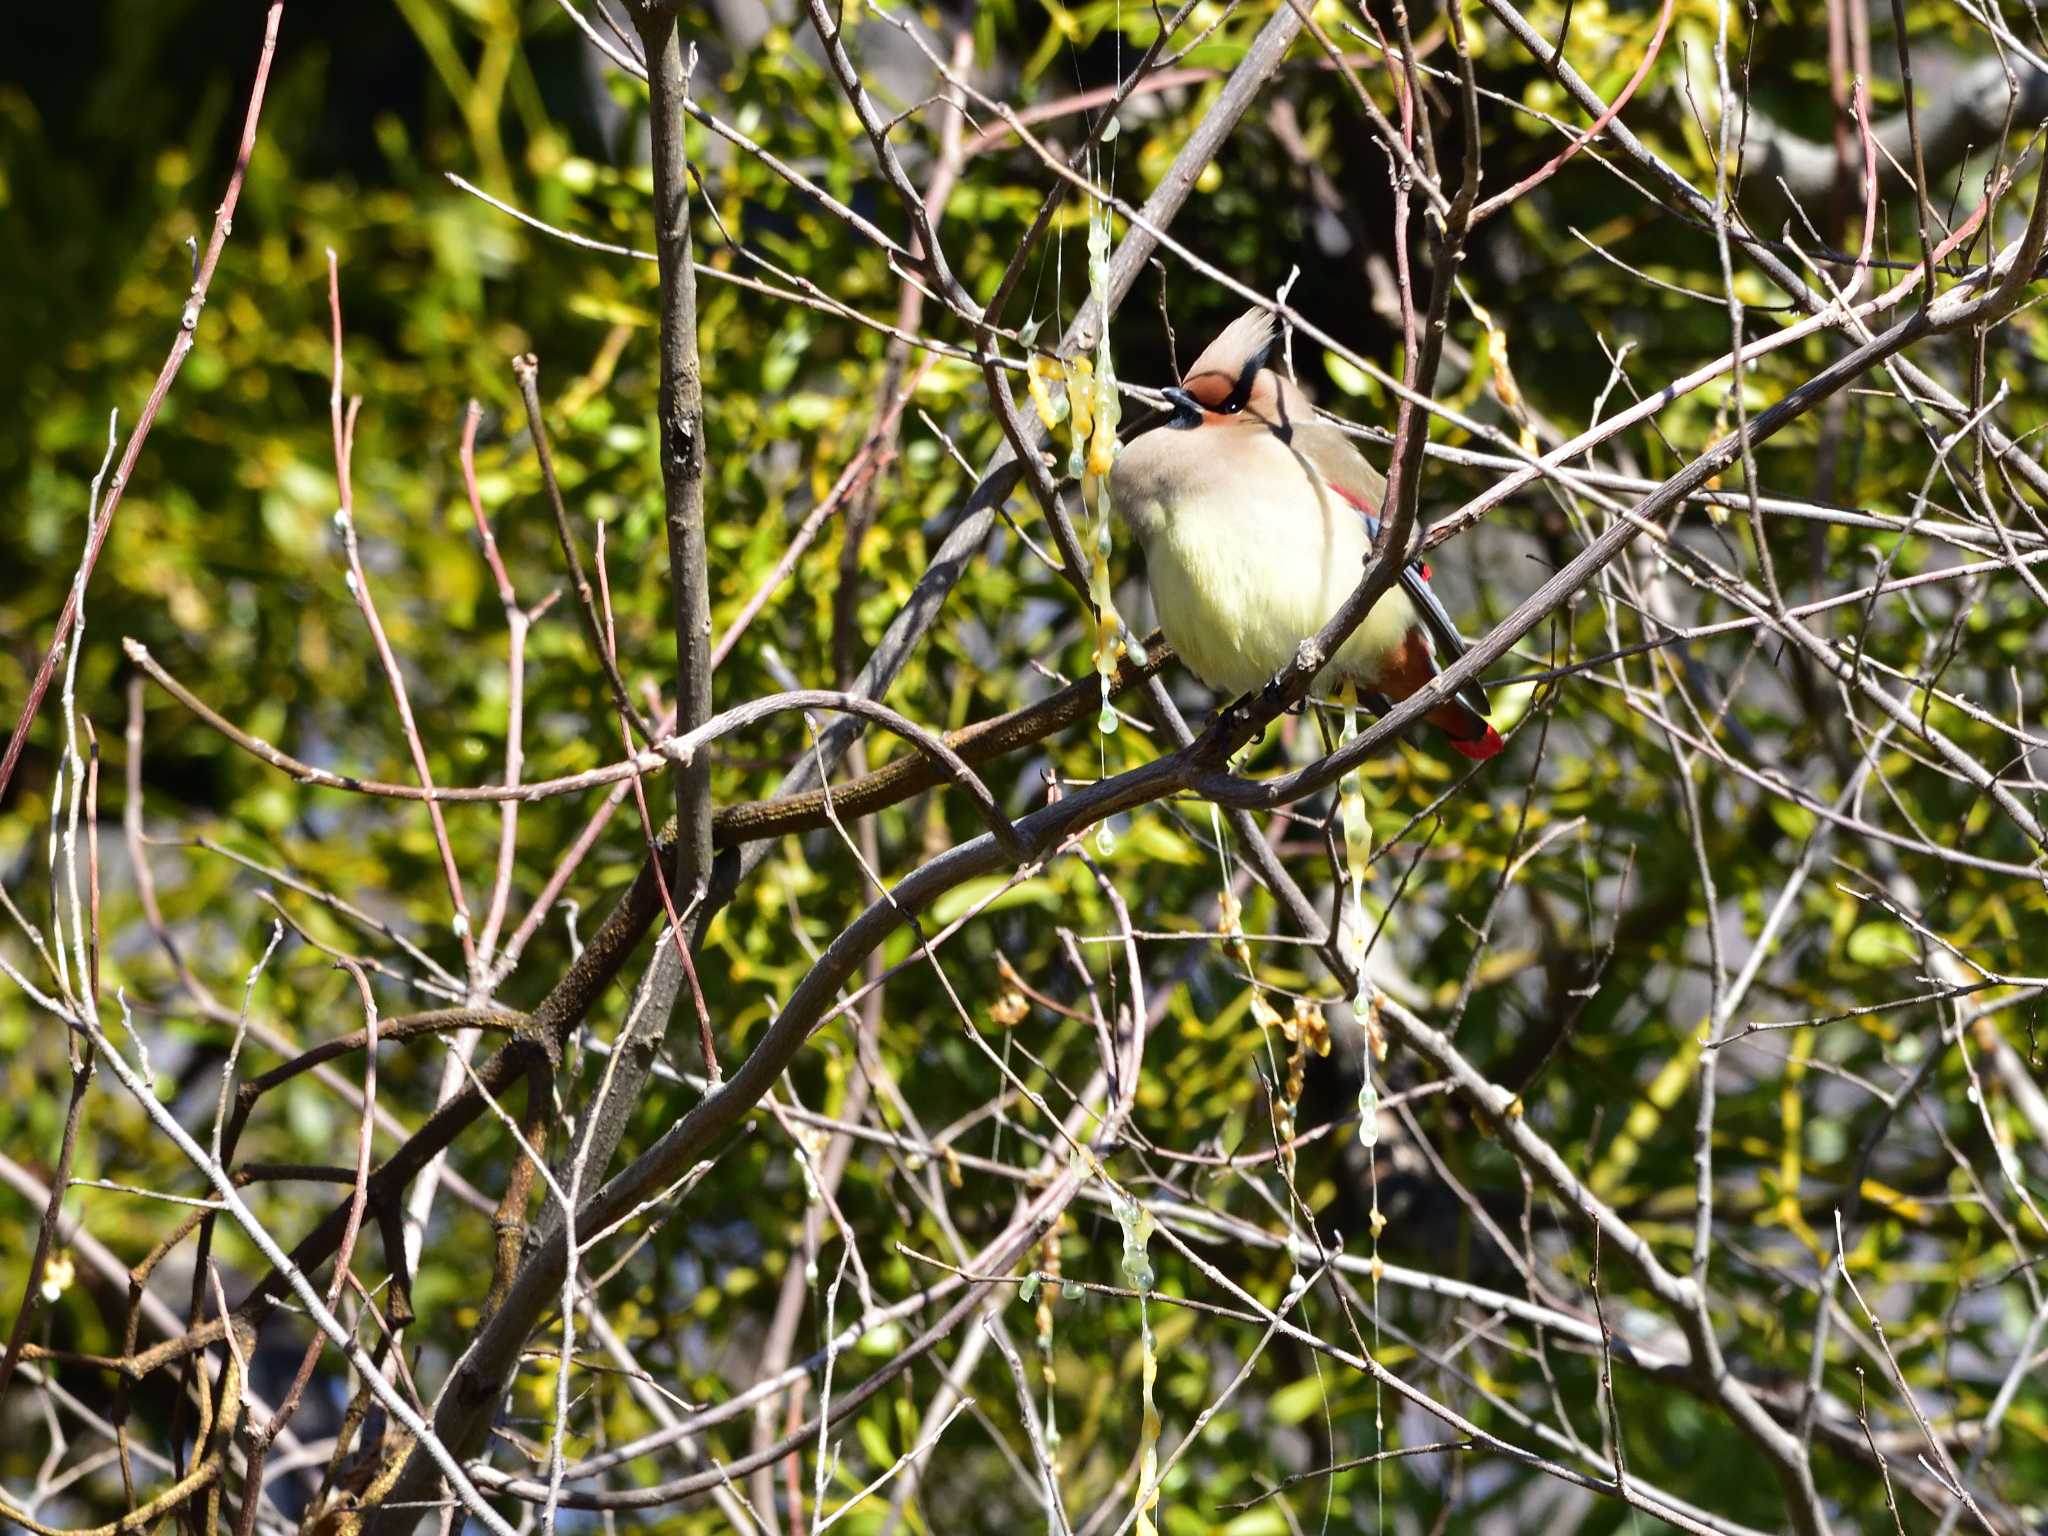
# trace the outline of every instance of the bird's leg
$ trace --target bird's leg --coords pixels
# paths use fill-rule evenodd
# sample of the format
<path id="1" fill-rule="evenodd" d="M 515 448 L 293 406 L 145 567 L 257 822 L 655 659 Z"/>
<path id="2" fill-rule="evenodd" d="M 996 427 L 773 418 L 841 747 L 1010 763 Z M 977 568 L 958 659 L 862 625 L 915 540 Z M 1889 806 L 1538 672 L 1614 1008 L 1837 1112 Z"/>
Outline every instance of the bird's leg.
<path id="1" fill-rule="evenodd" d="M 1337 749 L 1338 742 L 1325 711 L 1317 709 L 1314 714 L 1326 756 Z"/>

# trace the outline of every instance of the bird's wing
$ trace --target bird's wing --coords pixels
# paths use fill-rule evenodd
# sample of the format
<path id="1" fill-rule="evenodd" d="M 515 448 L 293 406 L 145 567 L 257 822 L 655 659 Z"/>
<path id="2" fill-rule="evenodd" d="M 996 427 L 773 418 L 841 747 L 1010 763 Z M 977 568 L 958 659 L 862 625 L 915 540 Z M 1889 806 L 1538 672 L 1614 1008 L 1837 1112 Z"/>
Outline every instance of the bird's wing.
<path id="1" fill-rule="evenodd" d="M 1316 471 L 1350 503 L 1369 516 L 1375 515 L 1384 499 L 1386 487 L 1384 478 L 1362 455 L 1351 438 L 1338 428 L 1312 421 L 1293 425 L 1292 443 Z"/>
<path id="2" fill-rule="evenodd" d="M 1332 426 L 1296 426 L 1293 436 L 1295 446 L 1338 495 L 1358 510 L 1375 542 L 1379 533 L 1378 511 L 1385 497 L 1386 481 L 1365 459 L 1347 435 Z M 1462 655 L 1466 648 L 1460 633 L 1430 586 L 1428 565 L 1418 561 L 1405 564 L 1399 576 L 1402 588 L 1433 639 L 1442 663 L 1447 664 Z M 1488 710 L 1485 691 L 1475 679 L 1459 690 L 1458 697 L 1483 716 Z"/>

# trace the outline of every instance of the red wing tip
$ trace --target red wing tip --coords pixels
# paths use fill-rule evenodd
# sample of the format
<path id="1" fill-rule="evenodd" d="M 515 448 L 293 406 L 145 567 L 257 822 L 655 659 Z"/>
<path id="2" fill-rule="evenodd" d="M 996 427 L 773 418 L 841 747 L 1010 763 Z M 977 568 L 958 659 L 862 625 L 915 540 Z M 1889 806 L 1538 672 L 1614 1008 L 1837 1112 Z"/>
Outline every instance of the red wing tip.
<path id="1" fill-rule="evenodd" d="M 1451 740 L 1453 748 L 1469 759 L 1481 761 L 1494 757 L 1503 750 L 1504 742 L 1496 729 L 1488 724 L 1484 737 L 1470 741 Z"/>

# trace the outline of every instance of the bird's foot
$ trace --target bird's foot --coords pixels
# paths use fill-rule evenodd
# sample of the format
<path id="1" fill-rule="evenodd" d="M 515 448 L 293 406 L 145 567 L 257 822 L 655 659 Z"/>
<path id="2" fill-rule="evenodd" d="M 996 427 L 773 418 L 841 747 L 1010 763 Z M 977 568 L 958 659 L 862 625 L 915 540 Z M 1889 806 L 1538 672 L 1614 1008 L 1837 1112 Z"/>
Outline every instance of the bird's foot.
<path id="1" fill-rule="evenodd" d="M 1208 713 L 1196 744 L 1202 755 L 1227 764 L 1235 749 L 1233 742 L 1248 727 L 1257 693 L 1246 693 L 1225 704 L 1219 704 Z"/>

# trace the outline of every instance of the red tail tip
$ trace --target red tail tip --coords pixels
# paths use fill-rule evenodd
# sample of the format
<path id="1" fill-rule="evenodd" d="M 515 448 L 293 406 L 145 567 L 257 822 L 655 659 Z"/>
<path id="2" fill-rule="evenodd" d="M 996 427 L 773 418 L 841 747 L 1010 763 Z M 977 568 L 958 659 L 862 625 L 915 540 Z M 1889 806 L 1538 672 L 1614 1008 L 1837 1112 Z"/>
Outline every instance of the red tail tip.
<path id="1" fill-rule="evenodd" d="M 1470 759 L 1482 761 L 1494 757 L 1502 751 L 1504 746 L 1503 739 L 1495 728 L 1488 724 L 1483 737 L 1468 741 L 1452 740 L 1450 744 L 1460 753 Z"/>

